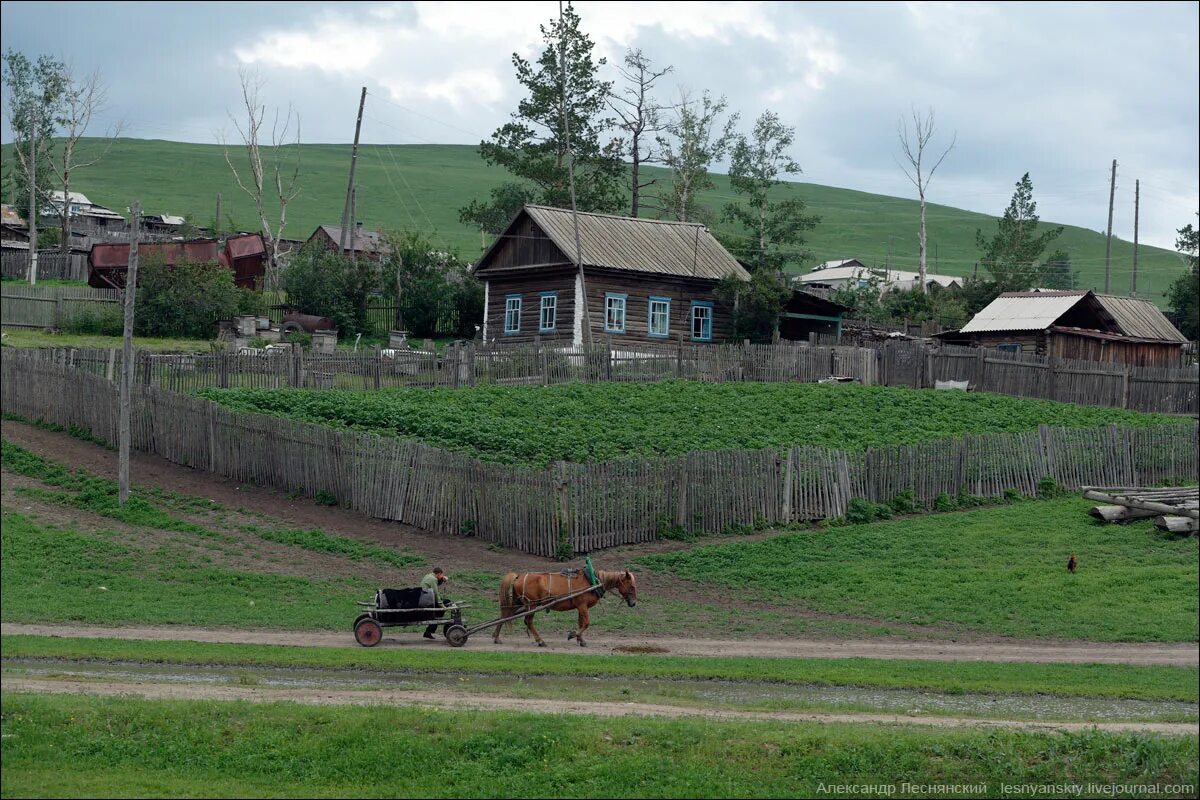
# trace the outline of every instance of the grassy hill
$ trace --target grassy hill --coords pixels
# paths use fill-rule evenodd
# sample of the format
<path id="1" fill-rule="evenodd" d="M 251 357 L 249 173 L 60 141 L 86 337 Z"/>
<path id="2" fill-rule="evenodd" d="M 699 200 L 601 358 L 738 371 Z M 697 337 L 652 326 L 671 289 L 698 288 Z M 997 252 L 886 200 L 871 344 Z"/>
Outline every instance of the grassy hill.
<path id="1" fill-rule="evenodd" d="M 480 251 L 480 233 L 458 222 L 458 209 L 506 179 L 505 171 L 485 165 L 472 145 L 370 145 L 359 148 L 357 215 L 369 228 L 421 231 L 469 257 Z M 100 164 L 78 173 L 72 187 L 93 201 L 122 212 L 137 197 L 146 211 L 189 215 L 198 225 L 210 225 L 215 215 L 215 193 L 222 192 L 225 212 L 242 228 L 253 228 L 257 223 L 251 200 L 235 185 L 219 146 L 151 140 L 120 139 Z M 918 206 L 914 200 L 798 182 L 779 188 L 780 194 L 798 193 L 823 220 L 812 234 L 810 245 L 817 261 L 855 257 L 883 265 L 890 238 L 893 267 L 915 269 Z M 306 239 L 319 223 L 339 223 L 350 157 L 348 145 L 304 145 L 302 194 L 289 206 L 287 236 Z M 994 231 L 994 216 L 937 205 L 928 206 L 931 271 L 969 276 L 978 256 L 974 240 L 975 230 Z M 1105 237 L 1094 231 L 1069 225 L 1056 244 L 1070 253 L 1082 287 L 1103 289 Z M 1181 258 L 1172 251 L 1142 246 L 1139 255 L 1139 293 L 1162 303 L 1162 293 L 1183 268 Z M 1127 241 L 1113 240 L 1113 291 L 1128 291 L 1133 246 Z M 701 196 L 703 205 L 715 210 L 734 197 L 725 175 L 717 175 L 715 188 Z M 239 168 L 245 163 L 240 150 L 232 152 Z"/>

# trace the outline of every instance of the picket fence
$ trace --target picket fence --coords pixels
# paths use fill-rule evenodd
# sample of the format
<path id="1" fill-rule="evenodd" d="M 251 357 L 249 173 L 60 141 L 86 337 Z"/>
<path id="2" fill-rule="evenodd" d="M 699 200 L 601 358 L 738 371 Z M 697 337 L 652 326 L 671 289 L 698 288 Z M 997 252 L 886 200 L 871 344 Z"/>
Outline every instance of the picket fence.
<path id="1" fill-rule="evenodd" d="M 1058 429 L 1045 427 L 1026 433 L 967 436 L 911 445 L 847 452 L 816 447 L 696 452 L 677 457 L 620 460 L 593 464 L 555 463 L 540 471 L 490 463 L 411 441 L 232 410 L 204 399 L 139 383 L 132 394 L 132 446 L 178 464 L 305 496 L 332 491 L 341 505 L 373 517 L 397 521 L 445 535 L 469 535 L 541 556 L 563 555 L 658 539 L 667 528 L 713 533 L 733 527 L 841 517 L 854 497 L 883 503 L 909 491 L 918 507 L 931 508 L 941 495 L 1001 496 L 1011 489 L 1030 496 L 1046 475 L 1070 490 L 1087 484 L 1146 485 L 1167 480 L 1196 479 L 1198 428 L 1194 421 L 1149 428 Z M 117 384 L 100 374 L 7 348 L 0 363 L 3 412 L 87 430 L 111 445 L 117 441 Z"/>

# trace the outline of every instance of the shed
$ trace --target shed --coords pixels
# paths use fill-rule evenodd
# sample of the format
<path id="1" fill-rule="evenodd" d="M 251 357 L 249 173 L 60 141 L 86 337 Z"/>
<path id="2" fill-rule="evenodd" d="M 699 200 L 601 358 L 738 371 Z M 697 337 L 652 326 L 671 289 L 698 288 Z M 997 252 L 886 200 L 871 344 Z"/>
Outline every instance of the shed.
<path id="1" fill-rule="evenodd" d="M 389 252 L 386 240 L 380 232 L 364 230 L 362 223 L 356 223 L 343 253 L 378 261 Z M 327 225 L 320 225 L 308 239 L 306 243 L 314 243 L 331 252 L 338 252 L 341 243 L 342 231 L 341 226 Z"/>
<path id="2" fill-rule="evenodd" d="M 780 339 L 804 341 L 809 339 L 811 334 L 831 336 L 841 339 L 842 316 L 852 309 L 802 290 L 796 289 L 792 293 L 780 315 Z"/>
<path id="3" fill-rule="evenodd" d="M 248 234 L 228 238 L 223 245 L 215 239 L 202 239 L 179 242 L 139 242 L 139 259 L 158 259 L 170 266 L 184 262 L 199 263 L 214 262 L 231 269 L 234 273 L 235 286 L 261 290 L 265 267 L 266 249 L 259 234 Z M 89 272 L 89 285 L 99 288 L 123 288 L 128 267 L 130 246 L 129 242 L 94 244 L 88 256 Z"/>
<path id="4" fill-rule="evenodd" d="M 1145 299 L 1097 294 L 1088 290 L 1005 292 L 982 310 L 960 330 L 939 334 L 942 340 L 1061 358 L 1106 361 L 1133 365 L 1171 367 L 1179 365 L 1185 339 L 1153 303 Z"/>
<path id="5" fill-rule="evenodd" d="M 519 342 L 540 338 L 581 344 L 586 324 L 593 341 L 609 337 L 615 342 L 662 341 L 683 337 L 696 342 L 720 341 L 729 335 L 732 312 L 712 294 L 717 282 L 728 275 L 746 281 L 750 275 L 702 224 L 652 220 L 592 213 L 578 213 L 578 252 L 576 248 L 575 217 L 570 210 L 530 205 L 520 211 L 472 269 L 485 288 L 484 340 Z M 582 263 L 582 276 L 575 261 Z"/>

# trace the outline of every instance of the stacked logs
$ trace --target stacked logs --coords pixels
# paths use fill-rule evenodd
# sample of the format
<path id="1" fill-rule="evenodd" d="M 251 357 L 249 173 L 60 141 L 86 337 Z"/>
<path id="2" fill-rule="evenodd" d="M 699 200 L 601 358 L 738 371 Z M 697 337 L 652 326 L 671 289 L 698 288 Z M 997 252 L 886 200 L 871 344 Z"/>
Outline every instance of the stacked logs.
<path id="1" fill-rule="evenodd" d="M 1125 522 L 1153 517 L 1158 529 L 1175 533 L 1200 534 L 1200 490 L 1195 486 L 1153 488 L 1131 487 L 1084 487 L 1083 498 L 1106 504 L 1094 507 L 1089 511 L 1089 515 L 1106 522 Z"/>

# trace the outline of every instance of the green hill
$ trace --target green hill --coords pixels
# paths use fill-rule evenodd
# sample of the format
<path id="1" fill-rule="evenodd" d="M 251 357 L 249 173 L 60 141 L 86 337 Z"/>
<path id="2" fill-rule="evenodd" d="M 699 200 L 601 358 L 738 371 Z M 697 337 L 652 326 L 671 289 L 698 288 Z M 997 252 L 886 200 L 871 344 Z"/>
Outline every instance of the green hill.
<path id="1" fill-rule="evenodd" d="M 472 145 L 369 145 L 361 147 L 357 169 L 357 216 L 369 228 L 418 230 L 470 257 L 480 251 L 480 233 L 458 222 L 458 209 L 506 179 L 507 173 L 484 164 Z M 253 203 L 234 183 L 219 146 L 154 140 L 121 139 L 98 165 L 78 172 L 72 186 L 95 202 L 123 212 L 135 197 L 149 213 L 187 214 L 198 225 L 210 225 L 214 217 L 216 192 L 222 192 L 225 212 L 243 229 L 257 227 Z M 780 187 L 779 192 L 799 194 L 823 220 L 809 239 L 816 261 L 856 257 L 882 266 L 891 240 L 891 265 L 900 269 L 916 269 L 918 204 L 913 200 L 798 182 Z M 339 223 L 350 160 L 349 145 L 304 145 L 302 193 L 289 207 L 286 236 L 306 239 L 319 223 Z M 928 206 L 931 271 L 956 275 L 971 275 L 978 256 L 974 240 L 975 230 L 994 231 L 994 217 L 939 205 Z M 1068 251 L 1083 287 L 1103 289 L 1105 237 L 1094 231 L 1068 225 L 1056 245 Z M 1162 293 L 1183 268 L 1182 259 L 1172 251 L 1142 246 L 1139 253 L 1139 293 L 1163 303 Z M 1132 244 L 1113 240 L 1113 291 L 1127 293 L 1130 282 Z M 702 204 L 716 210 L 733 197 L 726 176 L 717 174 L 715 188 L 702 196 Z M 242 150 L 232 150 L 235 166 L 244 167 Z M 99 146 L 92 141 L 84 145 L 85 151 Z"/>

